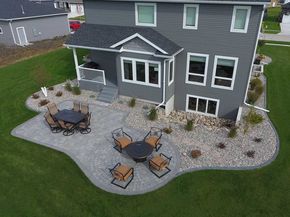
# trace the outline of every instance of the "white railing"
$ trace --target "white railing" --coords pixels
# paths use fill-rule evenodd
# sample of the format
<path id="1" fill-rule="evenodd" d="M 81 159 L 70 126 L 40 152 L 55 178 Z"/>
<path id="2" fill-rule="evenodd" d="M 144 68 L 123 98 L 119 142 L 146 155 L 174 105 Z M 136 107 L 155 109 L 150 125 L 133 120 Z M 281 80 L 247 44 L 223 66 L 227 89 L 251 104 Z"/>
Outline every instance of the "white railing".
<path id="1" fill-rule="evenodd" d="M 100 83 L 106 85 L 105 71 L 104 70 L 96 69 L 92 68 L 84 67 L 84 64 L 83 64 L 79 66 L 79 69 L 81 80 L 91 82 Z"/>

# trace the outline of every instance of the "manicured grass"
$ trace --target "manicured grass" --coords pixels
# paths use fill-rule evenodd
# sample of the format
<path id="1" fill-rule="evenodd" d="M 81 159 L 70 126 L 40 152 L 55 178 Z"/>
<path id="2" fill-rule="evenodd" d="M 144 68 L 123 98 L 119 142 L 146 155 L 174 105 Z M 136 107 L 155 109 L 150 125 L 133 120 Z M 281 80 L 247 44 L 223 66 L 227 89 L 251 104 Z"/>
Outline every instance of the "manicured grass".
<path id="1" fill-rule="evenodd" d="M 74 20 L 85 21 L 85 16 L 80 16 L 76 17 L 70 18 L 70 20 Z"/>
<path id="2" fill-rule="evenodd" d="M 225 217 L 250 216 L 277 217 L 289 216 L 290 210 L 290 137 L 289 125 L 290 121 L 290 93 L 289 89 L 290 79 L 290 48 L 266 46 L 261 48 L 262 53 L 273 57 L 273 63 L 265 68 L 269 83 L 268 87 L 270 116 L 277 128 L 281 141 L 281 150 L 277 160 L 267 167 L 258 170 L 246 171 L 202 171 L 190 173 L 177 178 L 164 187 L 154 192 L 138 196 L 119 196 L 102 191 L 91 184 L 74 162 L 67 156 L 56 151 L 10 136 L 10 130 L 37 114 L 26 109 L 24 103 L 27 97 L 39 89 L 35 82 L 33 74 L 35 66 L 42 65 L 48 76 L 47 86 L 75 77 L 73 61 L 71 51 L 63 49 L 0 69 L 0 159 L 0 215 L 5 217 L 16 216 L 97 216 L 105 217 L 110 216 L 136 216 L 140 217 L 147 216 L 172 216 L 176 217 L 189 216 Z"/>
<path id="3" fill-rule="evenodd" d="M 263 32 L 265 33 L 276 34 L 280 32 L 281 31 L 280 27 L 280 23 L 278 21 L 278 17 L 281 11 L 281 7 L 279 5 L 278 7 L 274 7 L 268 8 L 268 15 L 264 21 L 263 22 Z"/>

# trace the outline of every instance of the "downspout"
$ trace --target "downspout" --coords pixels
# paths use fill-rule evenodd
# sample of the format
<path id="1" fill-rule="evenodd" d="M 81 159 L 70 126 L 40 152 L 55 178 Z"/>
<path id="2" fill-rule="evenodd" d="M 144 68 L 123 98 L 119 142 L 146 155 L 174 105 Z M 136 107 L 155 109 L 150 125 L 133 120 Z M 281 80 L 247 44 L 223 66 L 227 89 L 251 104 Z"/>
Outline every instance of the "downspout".
<path id="1" fill-rule="evenodd" d="M 263 7 L 263 11 L 261 16 L 258 33 L 256 41 L 256 44 L 252 60 L 252 65 L 251 63 L 250 71 L 249 75 L 248 82 L 245 95 L 244 99 L 244 103 L 246 106 L 253 107 L 253 108 L 267 112 L 271 112 L 269 110 L 256 106 L 250 104 L 246 102 L 247 98 L 247 95 L 249 87 L 252 71 L 253 66 L 255 58 L 255 57 L 257 50 L 258 43 L 260 35 L 261 31 L 260 33 L 261 28 L 264 15 L 265 8 L 265 4 Z"/>
<path id="2" fill-rule="evenodd" d="M 162 98 L 162 102 L 154 108 L 157 109 L 161 106 L 164 105 L 166 98 L 165 100 L 166 96 L 166 61 L 168 61 L 171 59 L 165 59 L 163 63 L 163 89 Z"/>
<path id="3" fill-rule="evenodd" d="M 19 46 L 20 46 L 16 41 L 16 40 L 13 29 L 12 24 L 12 20 L 10 20 L 9 23 L 10 28 L 12 35 L 14 43 L 15 44 Z"/>

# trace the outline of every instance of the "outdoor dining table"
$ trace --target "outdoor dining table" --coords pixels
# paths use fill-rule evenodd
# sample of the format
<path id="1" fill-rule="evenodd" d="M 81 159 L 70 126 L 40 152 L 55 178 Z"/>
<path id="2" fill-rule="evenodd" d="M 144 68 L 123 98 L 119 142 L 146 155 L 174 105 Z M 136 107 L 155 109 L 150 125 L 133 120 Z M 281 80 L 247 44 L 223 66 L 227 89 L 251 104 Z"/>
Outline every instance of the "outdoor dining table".
<path id="1" fill-rule="evenodd" d="M 138 162 L 142 162 L 146 161 L 147 157 L 151 155 L 153 151 L 153 147 L 149 144 L 144 141 L 137 141 L 128 145 L 125 149 L 126 153 L 135 161 Z"/>
<path id="2" fill-rule="evenodd" d="M 86 116 L 83 114 L 82 113 L 67 109 L 65 109 L 60 111 L 53 117 L 57 120 L 59 120 L 76 125 L 77 124 L 84 120 Z"/>

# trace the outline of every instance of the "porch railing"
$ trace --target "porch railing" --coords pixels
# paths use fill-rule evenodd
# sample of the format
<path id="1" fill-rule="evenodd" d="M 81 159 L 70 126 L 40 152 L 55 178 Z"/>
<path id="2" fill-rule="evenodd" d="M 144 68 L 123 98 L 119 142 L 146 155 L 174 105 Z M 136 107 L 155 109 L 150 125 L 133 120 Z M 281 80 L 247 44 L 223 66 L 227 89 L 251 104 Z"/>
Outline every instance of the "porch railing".
<path id="1" fill-rule="evenodd" d="M 83 64 L 79 66 L 79 69 L 81 80 L 91 82 L 99 83 L 105 85 L 106 85 L 105 72 L 104 70 L 96 69 L 92 68 L 84 67 L 84 64 Z"/>

